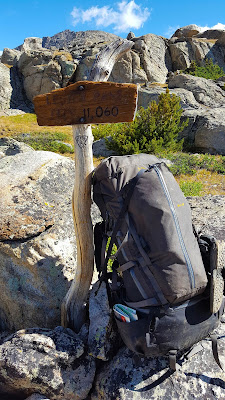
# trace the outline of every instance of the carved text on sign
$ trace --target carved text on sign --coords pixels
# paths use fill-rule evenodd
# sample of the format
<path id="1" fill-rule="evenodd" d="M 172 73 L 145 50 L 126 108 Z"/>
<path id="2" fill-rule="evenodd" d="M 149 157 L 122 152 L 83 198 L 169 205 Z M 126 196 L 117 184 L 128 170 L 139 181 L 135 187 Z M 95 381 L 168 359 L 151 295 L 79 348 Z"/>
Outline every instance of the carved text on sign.
<path id="1" fill-rule="evenodd" d="M 55 90 L 50 93 L 36 96 L 33 100 L 39 125 L 51 125 L 49 126 L 59 125 L 92 124 L 105 123 L 128 122 L 133 120 L 135 114 L 137 103 L 137 86 L 133 84 L 124 84 L 108 82 L 97 82 L 81 81 L 64 88 Z"/>
<path id="2" fill-rule="evenodd" d="M 101 118 L 103 115 L 107 117 L 110 116 L 117 117 L 119 113 L 119 110 L 117 106 L 114 106 L 110 108 L 109 107 L 105 107 L 97 106 L 96 108 L 90 109 L 89 107 L 83 110 L 83 115 L 81 118 L 84 120 L 80 122 L 84 122 L 87 119 L 93 119 L 94 117 L 95 116 L 99 118 Z"/>
<path id="3" fill-rule="evenodd" d="M 85 148 L 85 147 L 87 144 L 88 140 L 88 136 L 79 135 L 75 137 L 76 142 L 81 149 Z"/>

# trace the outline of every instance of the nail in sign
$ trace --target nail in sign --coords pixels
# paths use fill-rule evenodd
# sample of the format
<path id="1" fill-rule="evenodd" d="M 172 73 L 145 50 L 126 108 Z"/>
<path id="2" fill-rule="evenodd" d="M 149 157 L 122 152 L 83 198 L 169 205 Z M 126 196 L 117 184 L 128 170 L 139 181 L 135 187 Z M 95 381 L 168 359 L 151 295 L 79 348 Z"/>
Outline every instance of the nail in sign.
<path id="1" fill-rule="evenodd" d="M 39 125 L 54 126 L 84 124 L 88 124 L 128 122 L 133 121 L 137 106 L 137 86 L 133 84 L 125 84 L 105 82 L 81 81 L 61 89 L 58 89 L 46 94 L 36 96 L 33 100 Z"/>

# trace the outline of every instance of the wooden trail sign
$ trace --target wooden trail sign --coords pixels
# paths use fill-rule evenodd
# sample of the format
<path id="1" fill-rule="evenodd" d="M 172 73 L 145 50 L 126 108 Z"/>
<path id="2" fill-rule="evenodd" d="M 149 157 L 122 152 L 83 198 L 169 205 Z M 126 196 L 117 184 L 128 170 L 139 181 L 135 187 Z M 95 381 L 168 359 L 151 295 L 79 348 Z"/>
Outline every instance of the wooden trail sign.
<path id="1" fill-rule="evenodd" d="M 80 81 L 62 89 L 58 89 L 46 94 L 36 96 L 33 101 L 39 125 L 58 126 L 64 125 L 87 124 L 129 122 L 133 120 L 135 115 L 137 104 L 137 86 L 133 84 L 126 84 L 106 82 Z"/>
<path id="2" fill-rule="evenodd" d="M 63 301 L 61 311 L 61 324 L 66 327 L 72 327 L 77 333 L 85 321 L 86 312 L 85 307 L 93 274 L 94 260 L 93 230 L 90 212 L 91 202 L 91 177 L 93 169 L 93 158 L 92 147 L 93 139 L 91 125 L 95 120 L 99 123 L 129 121 L 133 119 L 136 107 L 136 86 L 131 84 L 116 84 L 106 82 L 117 60 L 123 55 L 130 50 L 134 43 L 125 39 L 118 39 L 102 50 L 97 56 L 88 76 L 88 81 L 75 83 L 63 89 L 58 89 L 47 95 L 41 95 L 34 97 L 35 110 L 38 116 L 38 124 L 43 125 L 61 125 L 72 124 L 74 143 L 75 165 L 75 178 L 72 202 L 73 215 L 77 246 L 77 263 L 75 276 Z M 75 97 L 76 101 L 64 103 L 66 99 Z M 76 114 L 76 121 L 70 119 Z M 84 85 L 84 89 L 79 87 Z M 95 88 L 105 88 L 101 90 Z"/>

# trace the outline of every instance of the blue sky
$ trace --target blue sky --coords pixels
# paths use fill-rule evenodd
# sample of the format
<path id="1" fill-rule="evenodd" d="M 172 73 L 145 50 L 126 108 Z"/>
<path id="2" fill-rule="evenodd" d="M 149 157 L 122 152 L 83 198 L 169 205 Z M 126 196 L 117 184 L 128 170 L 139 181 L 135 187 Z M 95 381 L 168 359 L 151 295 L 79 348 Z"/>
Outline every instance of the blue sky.
<path id="1" fill-rule="evenodd" d="M 92 29 L 97 29 L 117 34 L 122 37 L 126 37 L 130 30 L 134 32 L 136 36 L 151 33 L 167 37 L 170 37 L 175 30 L 179 27 L 194 23 L 200 26 L 212 28 L 219 23 L 221 28 L 225 29 L 225 0 L 203 0 L 187 1 L 177 0 L 173 1 L 165 0 L 123 0 L 119 2 L 110 0 L 85 0 L 81 1 L 71 0 L 19 0 L 0 0 L 0 52 L 5 47 L 13 48 L 23 43 L 24 39 L 31 36 L 43 37 L 44 36 L 52 36 L 57 33 L 66 29 L 77 31 Z"/>

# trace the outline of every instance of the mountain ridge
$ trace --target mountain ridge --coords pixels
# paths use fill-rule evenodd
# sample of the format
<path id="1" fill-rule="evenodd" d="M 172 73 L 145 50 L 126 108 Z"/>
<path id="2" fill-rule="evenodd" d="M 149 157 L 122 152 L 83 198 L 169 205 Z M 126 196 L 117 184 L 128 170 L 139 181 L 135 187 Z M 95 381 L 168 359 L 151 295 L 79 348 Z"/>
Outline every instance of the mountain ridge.
<path id="1" fill-rule="evenodd" d="M 78 41 L 79 44 L 85 44 L 85 41 L 91 40 L 93 42 L 97 43 L 102 41 L 115 40 L 119 38 L 117 35 L 100 30 L 74 31 L 67 29 L 50 36 L 46 36 L 42 37 L 42 47 L 47 49 L 51 49 L 53 47 L 60 49 L 68 49 L 74 46 L 74 41 Z M 21 51 L 23 43 L 14 49 Z"/>

